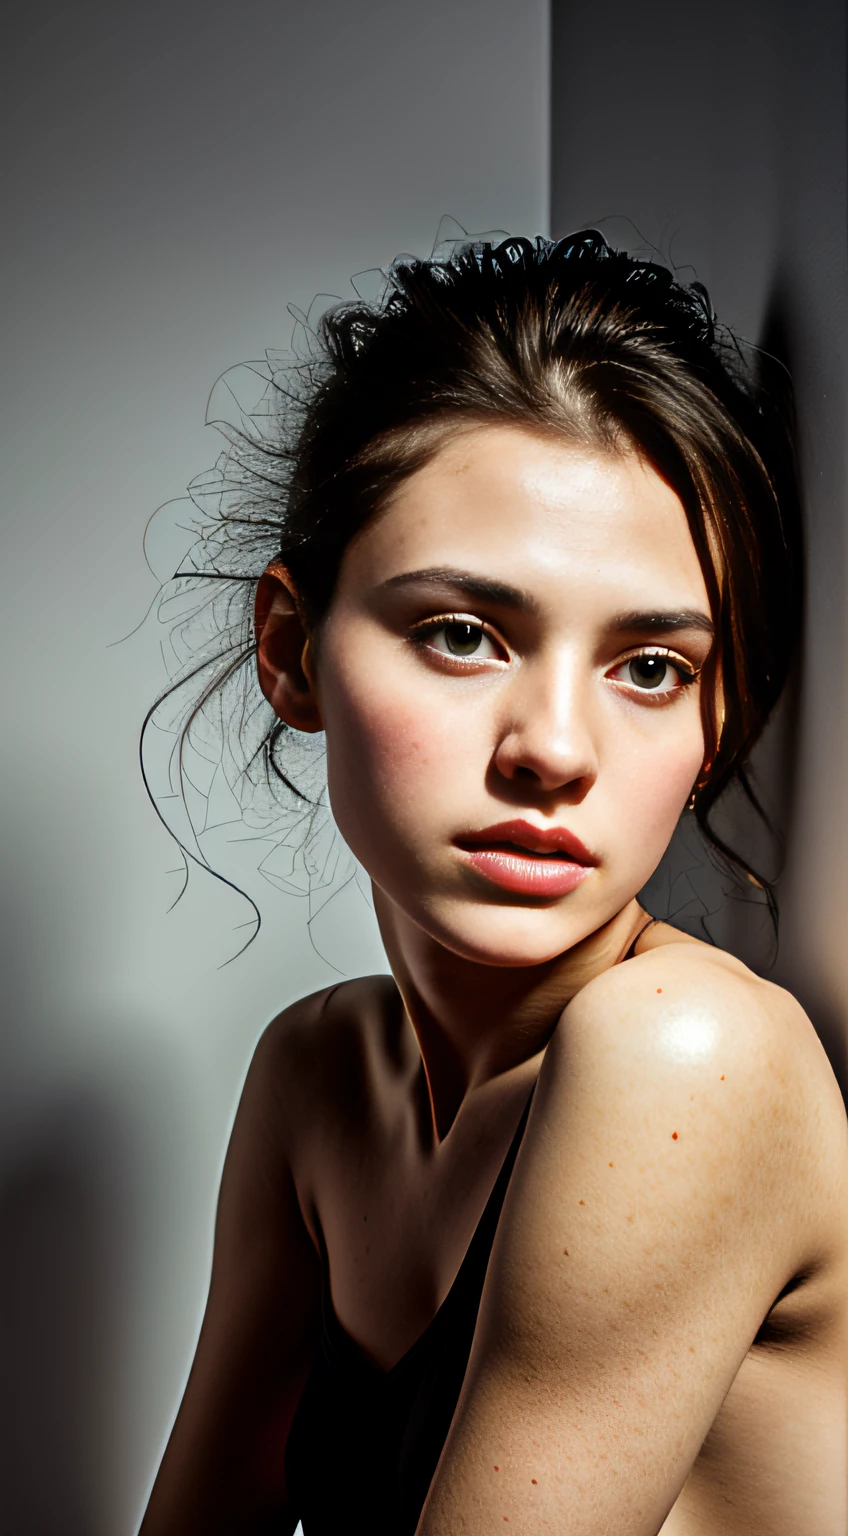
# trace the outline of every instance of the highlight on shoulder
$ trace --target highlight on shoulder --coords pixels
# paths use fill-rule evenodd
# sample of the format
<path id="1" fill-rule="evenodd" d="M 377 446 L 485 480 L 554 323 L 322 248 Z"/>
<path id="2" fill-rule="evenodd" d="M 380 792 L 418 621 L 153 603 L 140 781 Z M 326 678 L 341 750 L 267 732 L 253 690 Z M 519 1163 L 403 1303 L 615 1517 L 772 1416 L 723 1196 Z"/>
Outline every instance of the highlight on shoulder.
<path id="1" fill-rule="evenodd" d="M 598 1031 L 609 1018 L 617 1030 L 628 1023 L 638 1036 L 656 1051 L 658 1059 L 697 1061 L 732 1045 L 736 1052 L 766 1043 L 773 1052 L 785 1038 L 787 1045 L 821 1051 L 813 1026 L 794 997 L 783 988 L 762 978 L 729 953 L 683 934 L 676 935 L 667 925 L 658 925 L 658 941 L 650 942 L 631 959 L 600 974 L 578 993 L 563 1016 L 572 1028 L 589 1023 Z"/>
<path id="2" fill-rule="evenodd" d="M 691 1127 L 706 1163 L 740 1155 L 783 1169 L 788 1188 L 812 1180 L 818 1188 L 844 1178 L 848 1157 L 848 1131 L 842 1097 L 826 1055 L 810 1019 L 790 992 L 758 976 L 729 954 L 695 941 L 659 943 L 592 980 L 571 1002 L 558 1023 L 543 1075 L 559 1081 L 568 1101 L 584 1091 L 602 1113 L 620 1113 L 624 1121 L 665 1124 L 664 1137 L 683 1151 Z"/>

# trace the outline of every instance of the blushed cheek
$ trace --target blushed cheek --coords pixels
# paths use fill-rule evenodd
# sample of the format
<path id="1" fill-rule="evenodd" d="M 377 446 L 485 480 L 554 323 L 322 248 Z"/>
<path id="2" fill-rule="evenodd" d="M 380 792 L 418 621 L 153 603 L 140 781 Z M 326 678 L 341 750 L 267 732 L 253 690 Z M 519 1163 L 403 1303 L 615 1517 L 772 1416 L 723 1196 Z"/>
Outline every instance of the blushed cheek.
<path id="1" fill-rule="evenodd" d="M 368 871 L 374 874 L 397 847 L 397 833 L 403 834 L 403 843 L 412 847 L 426 838 L 427 828 L 449 813 L 451 787 L 457 780 L 452 768 L 462 756 L 445 719 L 435 722 L 410 705 L 408 693 L 337 699 L 327 722 L 328 782 L 332 810 L 342 835 Z"/>

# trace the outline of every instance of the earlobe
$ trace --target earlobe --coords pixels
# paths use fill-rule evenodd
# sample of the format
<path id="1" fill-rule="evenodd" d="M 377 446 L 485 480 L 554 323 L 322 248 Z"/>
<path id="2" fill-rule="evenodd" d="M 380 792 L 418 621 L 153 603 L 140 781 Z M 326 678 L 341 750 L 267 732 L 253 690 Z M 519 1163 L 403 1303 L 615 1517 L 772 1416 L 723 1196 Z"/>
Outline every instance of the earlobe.
<path id="1" fill-rule="evenodd" d="M 267 567 L 258 583 L 254 609 L 257 674 L 262 691 L 277 716 L 287 724 L 301 731 L 313 733 L 323 729 L 314 683 L 314 672 L 310 652 L 310 642 L 297 589 L 287 569 L 276 561 Z"/>

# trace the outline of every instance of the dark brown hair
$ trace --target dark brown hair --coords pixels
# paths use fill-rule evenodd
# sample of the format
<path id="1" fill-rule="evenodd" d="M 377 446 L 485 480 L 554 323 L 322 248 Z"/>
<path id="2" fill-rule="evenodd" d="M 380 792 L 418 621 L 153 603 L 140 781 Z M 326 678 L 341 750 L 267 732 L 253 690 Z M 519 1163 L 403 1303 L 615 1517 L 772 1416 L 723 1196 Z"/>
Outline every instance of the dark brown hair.
<path id="1" fill-rule="evenodd" d="M 611 249 L 599 233 L 590 229 L 553 243 L 541 237 L 460 243 L 441 259 L 397 258 L 375 300 L 340 303 L 324 312 L 304 352 L 258 370 L 267 385 L 260 407 L 226 429 L 231 445 L 215 472 L 191 489 L 207 517 L 186 568 L 173 580 L 221 583 L 213 599 L 220 643 L 183 671 L 154 707 L 212 667 L 180 730 L 180 747 L 201 713 L 238 673 L 243 679 L 238 733 L 246 732 L 244 782 L 256 783 L 256 769 L 285 796 L 311 799 L 289 763 L 294 733 L 270 713 L 253 675 L 252 600 L 264 565 L 278 557 L 296 581 L 309 623 L 318 628 L 330 605 L 342 557 L 349 541 L 406 478 L 425 465 L 452 432 L 472 424 L 510 423 L 579 443 L 640 452 L 675 491 L 684 507 L 708 591 L 717 637 L 701 688 L 706 768 L 695 793 L 694 812 L 707 841 L 726 864 L 761 887 L 775 917 L 773 887 L 717 835 L 708 818 L 719 795 L 735 780 L 759 810 L 745 765 L 782 689 L 799 640 L 801 547 L 789 384 L 765 358 L 752 367 L 735 337 L 717 323 L 704 287 L 680 285 L 665 266 Z"/>

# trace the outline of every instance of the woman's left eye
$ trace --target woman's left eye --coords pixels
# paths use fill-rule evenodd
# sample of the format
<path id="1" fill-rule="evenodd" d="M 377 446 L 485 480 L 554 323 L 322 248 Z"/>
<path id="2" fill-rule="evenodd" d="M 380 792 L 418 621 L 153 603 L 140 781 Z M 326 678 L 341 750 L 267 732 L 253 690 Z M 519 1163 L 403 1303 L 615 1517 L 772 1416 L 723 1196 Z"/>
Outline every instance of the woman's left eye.
<path id="1" fill-rule="evenodd" d="M 676 691 L 692 682 L 697 675 L 695 670 L 681 660 L 673 659 L 667 654 L 645 652 L 632 657 L 621 663 L 607 675 L 615 681 L 623 683 L 642 692 L 660 694 Z"/>
<path id="2" fill-rule="evenodd" d="M 428 646 L 442 654 L 458 659 L 481 660 L 503 659 L 502 653 L 482 625 L 468 620 L 457 618 L 418 628 L 413 635 L 414 639 L 425 642 Z"/>

